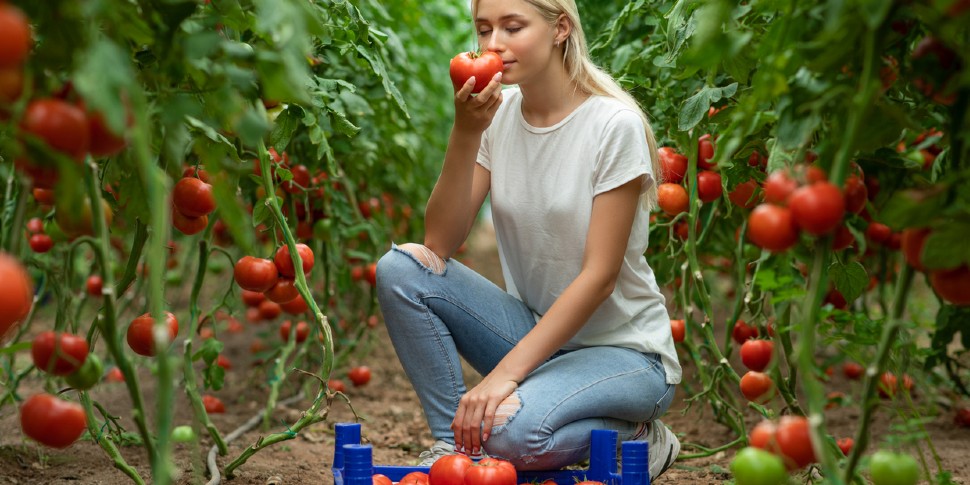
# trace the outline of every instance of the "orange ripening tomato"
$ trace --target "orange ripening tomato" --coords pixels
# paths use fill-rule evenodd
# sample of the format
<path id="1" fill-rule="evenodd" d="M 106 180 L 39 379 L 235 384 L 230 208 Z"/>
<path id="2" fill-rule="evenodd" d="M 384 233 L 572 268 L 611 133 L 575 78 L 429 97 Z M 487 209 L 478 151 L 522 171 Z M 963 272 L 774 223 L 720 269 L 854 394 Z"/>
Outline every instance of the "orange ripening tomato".
<path id="1" fill-rule="evenodd" d="M 686 212 L 689 208 L 689 198 L 685 188 L 679 184 L 669 183 L 663 183 L 658 188 L 658 205 L 667 215 L 675 216 L 681 213 Z"/>
<path id="2" fill-rule="evenodd" d="M 685 340 L 686 330 L 685 320 L 681 319 L 671 319 L 671 330 L 674 342 L 677 343 L 681 343 Z"/>

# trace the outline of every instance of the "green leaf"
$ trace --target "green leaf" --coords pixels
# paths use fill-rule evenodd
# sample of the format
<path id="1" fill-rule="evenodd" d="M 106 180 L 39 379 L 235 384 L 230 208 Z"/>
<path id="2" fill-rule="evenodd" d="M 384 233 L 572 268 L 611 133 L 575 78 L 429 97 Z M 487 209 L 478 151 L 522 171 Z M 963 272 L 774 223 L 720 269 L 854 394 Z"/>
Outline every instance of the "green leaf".
<path id="1" fill-rule="evenodd" d="M 276 148 L 279 153 L 286 149 L 294 135 L 300 126 L 301 120 L 303 117 L 303 109 L 295 105 L 290 105 L 279 114 L 274 122 L 270 135 L 270 145 Z"/>
<path id="2" fill-rule="evenodd" d="M 380 78 L 385 91 L 390 95 L 407 118 L 410 118 L 405 102 L 401 93 L 396 86 L 394 82 L 390 79 L 382 58 L 372 51 L 360 45 L 356 45 L 356 51 L 369 63 L 373 70 Z"/>
<path id="3" fill-rule="evenodd" d="M 88 109 L 102 113 L 110 129 L 116 133 L 124 133 L 128 117 L 125 106 L 125 97 L 130 96 L 140 89 L 135 80 L 129 57 L 121 47 L 107 39 L 98 39 L 81 57 L 78 68 L 73 77 L 74 86 L 83 97 Z"/>
<path id="4" fill-rule="evenodd" d="M 947 205 L 947 191 L 937 188 L 929 190 L 909 189 L 896 192 L 887 202 L 881 213 L 882 221 L 896 231 L 909 227 L 919 227 L 924 226 L 935 218 Z"/>
<path id="5" fill-rule="evenodd" d="M 29 350 L 32 346 L 32 342 L 19 342 L 6 347 L 0 348 L 0 355 L 12 354 L 23 351 Z"/>
<path id="6" fill-rule="evenodd" d="M 206 364 L 211 364 L 217 360 L 219 353 L 221 353 L 224 348 L 224 344 L 218 340 L 213 338 L 203 340 L 202 348 L 193 356 L 197 359 L 200 355 Z"/>
<path id="7" fill-rule="evenodd" d="M 858 262 L 854 262 L 847 264 L 843 264 L 836 262 L 831 265 L 829 269 L 830 278 L 836 288 L 843 296 L 847 302 L 851 302 L 858 298 L 869 284 L 869 277 L 864 267 Z"/>
<path id="8" fill-rule="evenodd" d="M 893 0 L 861 0 L 859 5 L 862 14 L 862 18 L 870 29 L 875 30 L 882 24 L 888 14 L 893 3 Z"/>
<path id="9" fill-rule="evenodd" d="M 970 224 L 953 222 L 934 229 L 926 239 L 921 257 L 921 261 L 927 269 L 942 269 L 953 268 L 965 264 L 970 264 L 970 253 L 965 245 L 970 239 Z"/>

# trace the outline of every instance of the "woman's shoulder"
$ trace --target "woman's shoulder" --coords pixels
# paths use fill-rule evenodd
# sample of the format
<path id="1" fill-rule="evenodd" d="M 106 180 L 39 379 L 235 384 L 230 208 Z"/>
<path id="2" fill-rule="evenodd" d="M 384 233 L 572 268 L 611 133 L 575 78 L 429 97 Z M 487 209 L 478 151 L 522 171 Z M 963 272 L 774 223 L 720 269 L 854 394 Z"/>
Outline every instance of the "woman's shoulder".
<path id="1" fill-rule="evenodd" d="M 599 95 L 594 95 L 588 100 L 589 108 L 585 117 L 588 122 L 592 122 L 601 126 L 603 130 L 620 130 L 632 128 L 643 131 L 643 121 L 639 112 L 619 99 L 607 96 Z"/>

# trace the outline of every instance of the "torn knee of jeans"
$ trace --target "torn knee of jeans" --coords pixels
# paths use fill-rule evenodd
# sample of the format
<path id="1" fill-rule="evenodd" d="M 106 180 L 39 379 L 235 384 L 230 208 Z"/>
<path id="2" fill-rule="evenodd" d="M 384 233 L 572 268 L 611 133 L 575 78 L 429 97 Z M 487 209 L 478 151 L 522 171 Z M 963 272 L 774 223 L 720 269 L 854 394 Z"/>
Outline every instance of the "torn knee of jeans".
<path id="1" fill-rule="evenodd" d="M 494 419 L 493 420 L 493 426 L 502 426 L 507 424 L 521 408 L 521 400 L 517 394 L 513 393 L 500 403 L 496 410 Z"/>
<path id="2" fill-rule="evenodd" d="M 397 247 L 399 250 L 409 255 L 426 269 L 437 275 L 442 275 L 446 267 L 445 262 L 438 255 L 422 244 L 412 243 L 407 243 Z"/>

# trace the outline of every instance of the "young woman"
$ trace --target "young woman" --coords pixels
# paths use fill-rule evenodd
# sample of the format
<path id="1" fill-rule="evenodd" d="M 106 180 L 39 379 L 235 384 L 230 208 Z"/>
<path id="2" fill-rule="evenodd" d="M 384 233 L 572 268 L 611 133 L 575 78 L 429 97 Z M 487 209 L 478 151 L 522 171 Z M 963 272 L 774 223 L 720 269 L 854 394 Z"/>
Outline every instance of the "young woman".
<path id="1" fill-rule="evenodd" d="M 378 297 L 393 345 L 419 397 L 436 443 L 423 457 L 425 466 L 449 452 L 484 453 L 509 460 L 520 470 L 553 470 L 587 458 L 592 429 L 617 429 L 621 440 L 648 440 L 650 475 L 656 477 L 672 464 L 681 447 L 676 437 L 657 419 L 669 408 L 681 376 L 664 301 L 644 256 L 647 245 L 649 212 L 659 180 L 655 140 L 641 108 L 614 80 L 591 63 L 574 0 L 472 0 L 472 12 L 481 49 L 500 54 L 505 67 L 480 94 L 472 96 L 474 77 L 455 92 L 455 119 L 442 170 L 427 205 L 425 242 L 396 245 L 377 263 Z M 490 194 L 505 291 L 450 257 L 466 238 L 485 199 Z M 469 391 L 464 385 L 459 354 L 485 378 Z M 502 92 L 501 84 L 518 86 Z"/>

